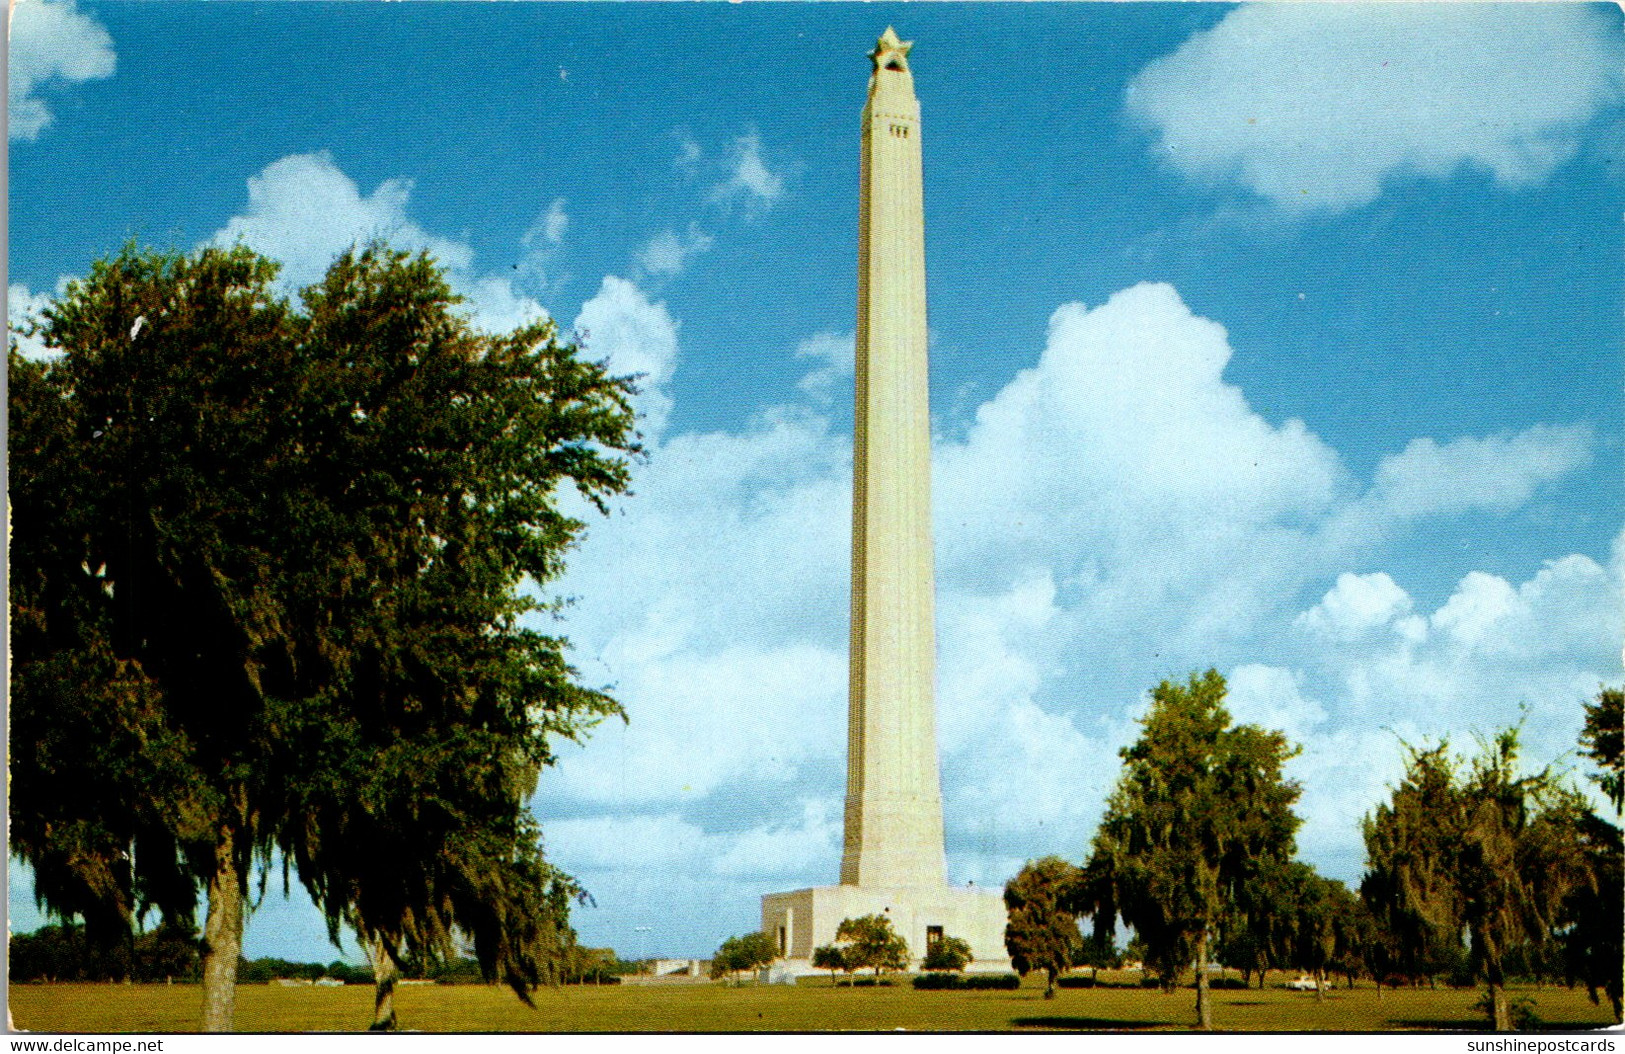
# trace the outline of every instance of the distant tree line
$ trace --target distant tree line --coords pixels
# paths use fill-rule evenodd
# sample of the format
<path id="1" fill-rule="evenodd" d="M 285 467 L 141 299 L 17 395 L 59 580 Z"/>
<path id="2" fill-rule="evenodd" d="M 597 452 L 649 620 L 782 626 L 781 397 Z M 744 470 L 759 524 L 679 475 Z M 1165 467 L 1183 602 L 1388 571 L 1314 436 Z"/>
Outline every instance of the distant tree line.
<path id="1" fill-rule="evenodd" d="M 1051 857 L 1029 863 L 1007 886 L 1007 948 L 1019 972 L 1044 972 L 1052 995 L 1059 974 L 1070 967 L 1122 961 L 1114 943 L 1119 919 L 1134 935 L 1126 954 L 1169 991 L 1187 974 L 1195 980 L 1197 1026 L 1211 1028 L 1210 975 L 1223 965 L 1263 985 L 1269 970 L 1292 970 L 1313 976 L 1318 998 L 1333 976 L 1385 985 L 1483 985 L 1485 1018 L 1498 1031 L 1519 1023 L 1505 985 L 1516 979 L 1580 984 L 1621 1018 L 1625 860 L 1619 823 L 1622 807 L 1621 690 L 1605 688 L 1586 710 L 1580 746 L 1615 817 L 1610 820 L 1552 768 L 1530 773 L 1520 766 L 1518 729 L 1503 730 L 1463 759 L 1445 745 L 1406 747 L 1406 772 L 1399 786 L 1361 825 L 1368 863 L 1357 891 L 1296 859 L 1298 783 L 1284 778 L 1283 767 L 1298 751 L 1280 732 L 1230 723 L 1223 678 L 1211 670 L 1182 684 L 1164 681 L 1155 691 L 1138 740 L 1121 751 L 1125 766 L 1083 865 Z M 1092 935 L 1086 939 L 1078 920 L 1092 919 Z"/>
<path id="2" fill-rule="evenodd" d="M 56 982 L 130 982 L 141 983 L 196 982 L 202 979 L 197 930 L 168 925 L 131 935 L 126 941 L 109 944 L 88 939 L 83 925 L 47 925 L 31 933 L 10 935 L 8 964 L 10 980 L 17 983 Z M 263 957 L 240 960 L 237 977 L 238 984 L 266 983 L 278 979 L 313 981 L 325 977 L 351 984 L 374 984 L 373 968 L 336 960 L 326 964 Z M 555 984 L 612 984 L 637 969 L 637 964 L 618 959 L 611 949 L 574 947 L 561 961 Z M 458 956 L 444 960 L 413 959 L 403 964 L 401 976 L 447 984 L 489 984 L 476 957 Z"/>
<path id="3" fill-rule="evenodd" d="M 9 936 L 8 977 L 14 983 L 48 982 L 123 981 L 145 982 L 194 981 L 201 977 L 196 928 L 165 926 L 130 936 L 126 940 L 110 943 L 89 941 L 82 925 L 48 925 L 30 933 Z"/>

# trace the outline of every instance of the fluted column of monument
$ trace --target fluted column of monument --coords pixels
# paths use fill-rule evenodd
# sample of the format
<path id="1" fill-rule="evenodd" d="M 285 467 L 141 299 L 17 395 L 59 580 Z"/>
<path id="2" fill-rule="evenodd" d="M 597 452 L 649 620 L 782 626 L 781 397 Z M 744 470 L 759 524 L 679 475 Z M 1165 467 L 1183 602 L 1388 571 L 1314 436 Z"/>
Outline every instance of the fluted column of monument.
<path id="1" fill-rule="evenodd" d="M 889 26 L 871 55 L 873 67 L 862 124 L 856 379 L 848 780 L 841 884 L 875 887 L 946 886 L 946 874 L 934 714 L 934 601 L 930 489 L 930 446 L 920 113 L 907 58 L 910 47 Z"/>

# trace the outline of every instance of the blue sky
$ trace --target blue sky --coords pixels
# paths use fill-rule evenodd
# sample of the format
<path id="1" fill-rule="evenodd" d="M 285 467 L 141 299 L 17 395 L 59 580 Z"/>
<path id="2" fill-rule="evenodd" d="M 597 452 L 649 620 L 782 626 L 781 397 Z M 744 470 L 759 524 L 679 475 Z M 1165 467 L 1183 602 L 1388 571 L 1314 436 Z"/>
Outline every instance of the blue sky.
<path id="1" fill-rule="evenodd" d="M 1235 716 L 1283 728 L 1302 746 L 1301 854 L 1331 876 L 1359 878 L 1358 822 L 1400 772 L 1399 736 L 1460 741 L 1528 715 L 1529 756 L 1551 761 L 1573 746 L 1583 701 L 1619 678 L 1625 544 L 1621 508 L 1622 17 L 1614 6 L 1119 4 L 155 4 L 21 1 L 11 47 L 9 305 L 14 320 L 129 238 L 170 249 L 241 240 L 283 261 L 291 292 L 354 240 L 380 235 L 439 256 L 482 326 L 548 313 L 621 370 L 640 372 L 651 456 L 613 517 L 596 522 L 556 592 L 577 597 L 564 623 L 585 678 L 612 686 L 631 716 L 564 755 L 535 798 L 553 858 L 595 894 L 574 920 L 584 940 L 633 954 L 701 955 L 756 924 L 759 894 L 836 880 L 843 777 L 858 123 L 873 40 L 890 22 L 909 40 L 923 113 L 939 608 L 939 726 L 951 878 L 993 886 L 1038 854 L 1081 858 L 1151 685 L 1214 664 L 1230 678 Z M 330 958 L 315 912 L 273 891 L 249 920 L 248 953 Z M 36 922 L 24 869 L 12 866 L 13 925 Z"/>

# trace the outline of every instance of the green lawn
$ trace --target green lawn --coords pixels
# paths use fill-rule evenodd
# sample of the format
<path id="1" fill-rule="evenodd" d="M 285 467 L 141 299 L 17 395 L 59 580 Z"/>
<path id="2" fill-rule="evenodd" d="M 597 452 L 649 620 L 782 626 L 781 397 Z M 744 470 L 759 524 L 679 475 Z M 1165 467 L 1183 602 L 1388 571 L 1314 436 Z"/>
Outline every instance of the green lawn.
<path id="1" fill-rule="evenodd" d="M 397 1006 L 403 1028 L 426 1031 L 701 1032 L 857 1030 L 986 1031 L 1187 1029 L 1194 1018 L 1194 993 L 1186 988 L 1172 994 L 1126 988 L 1064 989 L 1047 1002 L 1032 978 L 1018 991 L 955 992 L 917 991 L 910 987 L 834 988 L 823 982 L 795 987 L 702 985 L 577 987 L 537 992 L 535 1009 L 524 1007 L 508 990 L 485 986 L 409 987 L 398 991 Z M 1276 989 L 1214 992 L 1214 1020 L 1219 1029 L 1279 1031 L 1461 1029 L 1482 1027 L 1473 1005 L 1481 993 L 1470 990 L 1377 991 L 1367 986 L 1335 990 L 1319 1003 L 1313 994 Z M 10 988 L 11 1011 L 17 1028 L 53 1032 L 173 1032 L 196 1028 L 201 992 L 195 985 L 97 985 L 15 985 Z M 237 1027 L 242 1031 L 346 1031 L 364 1028 L 371 1016 L 371 988 L 288 988 L 254 985 L 237 989 Z M 1533 998 L 1535 1014 L 1550 1028 L 1590 1028 L 1608 1024 L 1608 1008 L 1592 1006 L 1582 990 L 1529 988 L 1514 994 Z"/>

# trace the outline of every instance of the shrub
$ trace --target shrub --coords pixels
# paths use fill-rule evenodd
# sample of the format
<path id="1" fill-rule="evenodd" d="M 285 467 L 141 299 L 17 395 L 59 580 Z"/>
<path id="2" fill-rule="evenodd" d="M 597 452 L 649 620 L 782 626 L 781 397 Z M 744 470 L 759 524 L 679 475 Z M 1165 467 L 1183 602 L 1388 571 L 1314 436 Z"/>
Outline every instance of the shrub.
<path id="1" fill-rule="evenodd" d="M 960 982 L 962 978 L 956 974 L 943 972 L 930 972 L 916 976 L 912 980 L 912 984 L 915 989 L 926 990 L 953 989 L 961 987 Z"/>
<path id="2" fill-rule="evenodd" d="M 1209 988 L 1213 990 L 1246 990 L 1250 987 L 1242 978 L 1222 977 L 1213 977 L 1209 979 Z"/>
<path id="3" fill-rule="evenodd" d="M 1019 988 L 1021 983 L 1020 977 L 1012 972 L 1005 974 L 972 974 L 961 977 L 959 987 L 963 989 L 998 990 L 1014 990 Z"/>
<path id="4" fill-rule="evenodd" d="M 972 952 L 969 943 L 957 937 L 946 936 L 934 942 L 921 964 L 926 970 L 934 972 L 951 971 L 961 971 L 972 959 Z"/>
<path id="5" fill-rule="evenodd" d="M 1061 988 L 1092 988 L 1096 986 L 1096 978 L 1089 976 L 1064 976 L 1057 979 L 1057 986 Z"/>
<path id="6" fill-rule="evenodd" d="M 943 972 L 930 972 L 913 977 L 912 985 L 918 990 L 1013 990 L 1020 987 L 1020 977 L 1015 974 L 981 974 L 961 975 Z"/>

